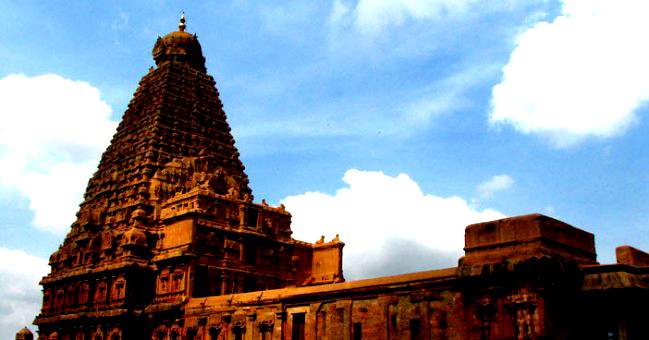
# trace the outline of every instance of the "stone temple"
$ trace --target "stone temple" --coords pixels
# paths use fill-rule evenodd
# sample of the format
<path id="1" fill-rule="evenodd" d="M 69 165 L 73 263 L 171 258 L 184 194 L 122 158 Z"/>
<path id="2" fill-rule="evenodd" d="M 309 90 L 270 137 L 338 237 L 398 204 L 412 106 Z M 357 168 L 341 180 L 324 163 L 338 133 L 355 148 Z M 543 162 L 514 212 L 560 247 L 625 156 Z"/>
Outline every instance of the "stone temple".
<path id="1" fill-rule="evenodd" d="M 289 339 L 649 339 L 649 254 L 627 246 L 617 247 L 617 263 L 602 265 L 597 263 L 593 234 L 538 213 L 467 226 L 465 234 L 465 253 L 456 267 L 345 283 L 342 268 L 343 243 L 337 238 L 306 243 L 291 238 L 291 215 L 283 206 L 271 207 L 264 201 L 255 203 L 213 79 L 206 73 L 205 62 L 197 36 L 186 32 L 183 18 L 178 30 L 156 40 L 152 53 L 156 64 L 142 79 L 113 138 L 88 185 L 76 219 L 61 246 L 50 258 L 51 272 L 42 279 L 43 295 L 42 309 L 35 319 L 40 340 L 194 339 L 198 340 Z M 32 339 L 25 328 L 16 335 L 16 339 Z"/>

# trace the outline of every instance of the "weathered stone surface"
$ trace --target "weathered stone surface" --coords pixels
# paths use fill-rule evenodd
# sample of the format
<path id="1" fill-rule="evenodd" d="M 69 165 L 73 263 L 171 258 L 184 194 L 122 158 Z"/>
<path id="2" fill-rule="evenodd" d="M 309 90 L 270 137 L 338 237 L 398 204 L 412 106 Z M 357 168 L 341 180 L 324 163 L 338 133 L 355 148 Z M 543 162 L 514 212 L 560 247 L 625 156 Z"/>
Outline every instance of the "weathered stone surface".
<path id="1" fill-rule="evenodd" d="M 559 255 L 586 264 L 596 264 L 596 256 L 594 240 L 594 235 L 552 218 L 539 214 L 531 214 L 487 222 L 474 224 L 467 227 L 465 233 L 465 255 L 462 261 L 466 264 L 477 263 L 498 262 L 505 258 L 511 261 L 528 258 L 532 255 Z"/>
<path id="2" fill-rule="evenodd" d="M 649 266 L 649 254 L 633 247 L 624 245 L 626 246 L 620 246 L 616 248 L 616 257 L 617 263 L 643 267 Z"/>
<path id="3" fill-rule="evenodd" d="M 457 267 L 345 283 L 342 271 L 343 243 L 337 237 L 327 242 L 324 237 L 313 244 L 291 238 L 291 215 L 284 208 L 255 203 L 212 77 L 208 76 L 197 36 L 184 32 L 184 20 L 179 30 L 157 40 L 153 52 L 157 67 L 144 76 L 94 176 L 90 180 L 79 213 L 62 245 L 50 258 L 51 272 L 42 279 L 44 305 L 36 320 L 40 339 L 286 339 L 648 339 L 649 261 L 647 254 L 631 247 L 617 248 L 618 264 L 597 265 L 593 235 L 547 216 L 535 214 L 470 225 L 465 232 L 465 253 Z M 28 339 L 28 334 L 21 330 L 15 338 Z"/>

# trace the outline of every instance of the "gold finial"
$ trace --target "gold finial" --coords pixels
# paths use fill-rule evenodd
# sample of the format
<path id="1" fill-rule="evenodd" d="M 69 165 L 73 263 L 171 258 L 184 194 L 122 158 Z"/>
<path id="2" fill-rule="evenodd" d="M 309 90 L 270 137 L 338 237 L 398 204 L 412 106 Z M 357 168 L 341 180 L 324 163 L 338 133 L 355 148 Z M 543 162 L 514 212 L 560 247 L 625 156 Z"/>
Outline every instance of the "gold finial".
<path id="1" fill-rule="evenodd" d="M 186 27 L 185 21 L 186 22 L 184 11 L 183 11 L 180 18 L 179 27 L 179 31 L 184 32 Z"/>

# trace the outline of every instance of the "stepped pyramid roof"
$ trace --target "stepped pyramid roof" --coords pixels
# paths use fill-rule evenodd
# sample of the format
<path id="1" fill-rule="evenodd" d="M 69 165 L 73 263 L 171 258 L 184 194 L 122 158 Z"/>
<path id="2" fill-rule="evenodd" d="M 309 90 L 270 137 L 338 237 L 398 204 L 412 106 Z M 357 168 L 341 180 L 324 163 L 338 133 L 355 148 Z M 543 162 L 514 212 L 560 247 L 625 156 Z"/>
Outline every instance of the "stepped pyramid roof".
<path id="1" fill-rule="evenodd" d="M 165 198 L 185 189 L 187 182 L 212 180 L 222 193 L 230 192 L 238 197 L 252 199 L 247 177 L 237 149 L 213 78 L 206 73 L 205 61 L 196 35 L 184 32 L 184 19 L 179 30 L 158 38 L 153 49 L 153 55 L 157 66 L 142 78 L 136 91 L 109 146 L 102 156 L 98 169 L 88 184 L 79 215 L 80 220 L 98 218 L 101 213 L 109 223 L 120 215 L 128 217 L 137 210 L 146 215 L 152 212 L 152 200 Z M 189 173 L 169 175 L 174 183 L 157 189 L 161 192 L 151 193 L 155 175 L 164 167 L 187 168 Z M 210 179 L 191 178 L 192 168 L 201 167 L 203 172 L 208 170 L 216 176 Z"/>

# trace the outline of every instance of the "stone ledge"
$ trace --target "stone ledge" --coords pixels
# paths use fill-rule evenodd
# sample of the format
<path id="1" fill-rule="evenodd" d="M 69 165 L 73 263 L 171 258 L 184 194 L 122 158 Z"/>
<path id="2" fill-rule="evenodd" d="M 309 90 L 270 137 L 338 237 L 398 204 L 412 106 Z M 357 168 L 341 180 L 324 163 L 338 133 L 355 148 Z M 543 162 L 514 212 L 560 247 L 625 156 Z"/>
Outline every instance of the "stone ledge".
<path id="1" fill-rule="evenodd" d="M 649 266 L 649 254 L 645 252 L 635 248 L 627 245 L 623 245 L 616 248 L 616 262 L 619 264 L 625 264 L 634 266 L 643 267 Z"/>

